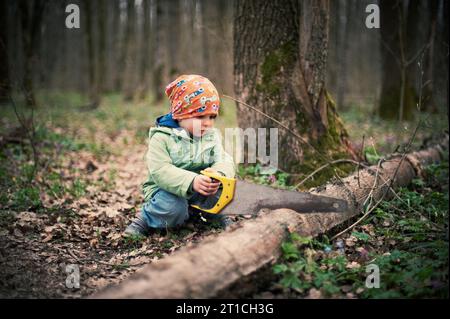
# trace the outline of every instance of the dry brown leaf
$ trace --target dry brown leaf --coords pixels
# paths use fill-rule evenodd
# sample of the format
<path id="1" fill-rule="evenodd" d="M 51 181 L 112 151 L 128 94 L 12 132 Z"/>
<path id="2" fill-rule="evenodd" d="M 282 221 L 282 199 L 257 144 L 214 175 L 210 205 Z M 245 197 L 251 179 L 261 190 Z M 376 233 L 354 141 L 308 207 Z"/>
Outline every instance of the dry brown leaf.
<path id="1" fill-rule="evenodd" d="M 50 233 L 54 231 L 54 230 L 58 228 L 58 227 L 57 223 L 56 225 L 48 226 L 44 228 L 44 232 L 46 233 Z"/>
<path id="2" fill-rule="evenodd" d="M 89 243 L 91 247 L 96 247 L 94 248 L 98 247 L 98 239 L 96 238 L 94 238 L 90 240 Z"/>
<path id="3" fill-rule="evenodd" d="M 122 234 L 120 233 L 116 233 L 112 232 L 110 233 L 106 236 L 106 237 L 112 241 L 120 240 L 122 238 Z"/>
<path id="4" fill-rule="evenodd" d="M 23 234 L 20 230 L 16 228 L 13 233 L 16 237 L 23 237 Z"/>
<path id="5" fill-rule="evenodd" d="M 345 239 L 345 245 L 349 247 L 351 247 L 355 245 L 355 243 L 357 240 L 355 237 L 351 236 L 349 238 Z"/>
<path id="6" fill-rule="evenodd" d="M 134 258 L 129 261 L 128 264 L 131 266 L 140 265 L 142 264 L 146 264 L 150 262 L 152 260 L 148 257 L 144 256 L 141 256 Z"/>
<path id="7" fill-rule="evenodd" d="M 42 241 L 44 243 L 48 242 L 49 241 L 53 238 L 53 236 L 51 233 L 47 235 Z"/>
<path id="8" fill-rule="evenodd" d="M 110 218 L 114 218 L 116 216 L 120 214 L 118 211 L 110 207 L 105 207 L 103 210 L 103 211 L 106 215 L 106 216 Z"/>

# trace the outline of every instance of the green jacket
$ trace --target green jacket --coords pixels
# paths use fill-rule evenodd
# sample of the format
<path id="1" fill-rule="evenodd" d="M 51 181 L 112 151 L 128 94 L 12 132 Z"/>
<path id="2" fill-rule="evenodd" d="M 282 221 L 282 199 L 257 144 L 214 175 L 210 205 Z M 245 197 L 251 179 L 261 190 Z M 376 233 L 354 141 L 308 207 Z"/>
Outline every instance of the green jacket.
<path id="1" fill-rule="evenodd" d="M 199 174 L 200 170 L 210 167 L 222 173 L 228 177 L 234 177 L 236 168 L 233 160 L 231 156 L 225 152 L 222 146 L 220 130 L 212 129 L 200 138 L 192 138 L 186 130 L 180 127 L 170 127 L 158 126 L 150 128 L 149 133 L 148 150 L 146 156 L 146 161 L 149 174 L 148 179 L 143 185 L 144 199 L 146 201 L 150 200 L 151 196 L 160 188 L 169 192 L 187 199 L 193 195 L 192 184 L 195 177 Z"/>

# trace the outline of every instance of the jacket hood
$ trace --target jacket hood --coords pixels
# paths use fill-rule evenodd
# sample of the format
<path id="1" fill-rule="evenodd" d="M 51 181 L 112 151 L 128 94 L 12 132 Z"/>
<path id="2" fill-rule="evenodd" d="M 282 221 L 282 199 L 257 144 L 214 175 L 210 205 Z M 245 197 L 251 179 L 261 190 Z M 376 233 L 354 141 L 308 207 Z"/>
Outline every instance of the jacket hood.
<path id="1" fill-rule="evenodd" d="M 171 113 L 167 113 L 167 114 L 160 116 L 156 119 L 156 126 L 160 126 L 172 128 L 176 128 L 180 127 L 177 121 L 174 120 Z"/>
<path id="2" fill-rule="evenodd" d="M 155 127 L 151 127 L 149 131 L 149 137 L 151 138 L 155 133 L 160 132 L 170 135 L 173 135 L 180 139 L 194 140 L 207 139 L 212 139 L 218 130 L 214 128 L 210 130 L 201 138 L 193 137 L 183 128 L 179 125 L 177 121 L 172 118 L 172 114 L 168 113 L 157 118 L 155 123 L 156 125 Z"/>
<path id="3" fill-rule="evenodd" d="M 179 138 L 190 139 L 190 137 L 186 130 L 179 126 L 178 122 L 172 118 L 172 113 L 168 113 L 157 118 L 155 122 L 155 126 L 150 128 L 149 133 L 150 139 L 155 133 L 159 132 L 164 133 L 170 135 L 175 135 Z"/>

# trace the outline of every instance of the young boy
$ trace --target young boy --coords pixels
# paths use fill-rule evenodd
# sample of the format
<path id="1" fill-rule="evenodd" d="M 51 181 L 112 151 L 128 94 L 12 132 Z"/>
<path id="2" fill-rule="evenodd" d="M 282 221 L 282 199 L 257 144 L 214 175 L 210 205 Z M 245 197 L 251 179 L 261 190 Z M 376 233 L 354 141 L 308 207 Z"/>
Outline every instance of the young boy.
<path id="1" fill-rule="evenodd" d="M 182 75 L 166 87 L 165 92 L 169 99 L 171 106 L 171 112 L 156 119 L 156 127 L 150 128 L 149 135 L 148 150 L 146 158 L 149 175 L 148 180 L 143 184 L 144 199 L 145 203 L 140 214 L 125 230 L 126 235 L 148 235 L 152 229 L 163 229 L 183 224 L 189 218 L 188 207 L 205 200 L 205 196 L 214 195 L 221 184 L 204 175 L 198 174 L 202 170 L 208 170 L 233 178 L 235 174 L 235 167 L 232 157 L 224 151 L 221 143 L 219 131 L 214 128 L 214 121 L 219 111 L 219 95 L 213 84 L 205 77 L 198 75 Z M 230 220 L 221 215 L 206 214 L 217 220 L 226 227 Z"/>

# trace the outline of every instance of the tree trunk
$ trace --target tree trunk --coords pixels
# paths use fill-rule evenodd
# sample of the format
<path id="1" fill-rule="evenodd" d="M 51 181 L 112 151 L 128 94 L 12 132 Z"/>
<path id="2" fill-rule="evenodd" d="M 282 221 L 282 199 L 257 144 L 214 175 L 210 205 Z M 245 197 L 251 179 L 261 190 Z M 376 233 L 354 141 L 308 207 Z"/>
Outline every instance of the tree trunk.
<path id="1" fill-rule="evenodd" d="M 97 108 L 100 102 L 97 77 L 96 76 L 95 49 L 94 44 L 93 23 L 92 14 L 93 16 L 92 4 L 93 2 L 89 0 L 84 0 L 84 15 L 86 20 L 86 25 L 84 29 L 84 35 L 86 43 L 87 53 L 87 60 L 88 82 L 89 108 Z"/>
<path id="2" fill-rule="evenodd" d="M 117 67 L 117 74 L 115 86 L 117 91 L 122 92 L 124 86 L 126 74 L 127 64 L 128 47 L 130 40 L 131 36 L 130 15 L 130 11 L 133 12 L 132 8 L 134 5 L 134 0 L 126 0 L 126 6 L 125 10 L 126 14 L 126 18 L 124 24 L 121 17 L 123 9 L 119 6 L 119 19 L 121 28 L 124 32 L 121 32 L 121 37 L 119 41 L 119 53 Z"/>
<path id="3" fill-rule="evenodd" d="M 347 1 L 343 1 L 339 4 L 341 4 L 338 20 L 339 20 L 338 37 L 338 44 L 337 48 L 338 52 L 337 60 L 338 66 L 337 94 L 337 109 L 342 110 L 348 109 L 345 104 L 344 97 L 347 92 L 347 76 L 348 72 L 347 63 L 348 48 L 349 30 L 349 20 L 351 17 L 350 13 L 351 11 L 351 4 L 347 3 Z"/>
<path id="4" fill-rule="evenodd" d="M 42 17 L 46 3 L 42 0 L 35 0 L 31 2 L 26 0 L 20 0 L 19 5 L 20 17 L 22 29 L 22 37 L 25 61 L 24 62 L 23 91 L 24 90 L 26 105 L 29 107 L 37 107 L 35 96 L 33 81 L 33 69 L 34 61 L 36 58 L 37 46 L 40 42 Z"/>
<path id="5" fill-rule="evenodd" d="M 204 1 L 198 1 L 198 10 L 196 13 L 196 18 L 195 22 L 198 23 L 199 29 L 197 34 L 201 40 L 199 49 L 201 53 L 202 68 L 201 66 L 202 73 L 210 77 L 210 51 L 214 52 L 210 41 L 210 32 L 212 31 L 210 21 L 208 21 L 208 17 L 211 13 L 211 8 L 218 4 Z"/>
<path id="6" fill-rule="evenodd" d="M 413 35 L 408 36 L 407 28 L 414 29 L 417 23 L 416 18 L 416 2 L 409 4 L 410 17 L 409 19 L 402 1 L 398 1 L 380 0 L 380 22 L 382 70 L 382 85 L 379 109 L 379 115 L 384 119 L 411 120 L 414 116 L 418 95 L 414 85 L 415 79 L 416 69 L 411 70 L 411 68 L 417 68 L 417 63 L 410 62 L 418 52 L 411 40 Z M 408 44 L 408 37 L 410 40 Z"/>
<path id="7" fill-rule="evenodd" d="M 221 0 L 216 1 L 204 1 L 201 6 L 203 26 L 201 29 L 203 36 L 204 57 L 203 55 L 204 67 L 204 73 L 215 85 L 219 92 L 232 92 L 232 70 L 233 66 L 232 49 L 232 40 L 229 35 L 232 24 L 232 17 L 230 13 L 232 6 L 229 1 Z"/>
<path id="8" fill-rule="evenodd" d="M 120 17 L 121 12 L 120 5 L 120 1 L 108 1 L 108 3 L 111 7 L 112 14 L 111 17 L 112 20 L 111 29 L 112 34 L 110 34 L 110 73 L 112 76 L 111 87 L 111 91 L 120 91 L 121 80 L 123 67 L 122 54 L 122 23 Z"/>
<path id="9" fill-rule="evenodd" d="M 98 0 L 98 6 L 97 10 L 98 14 L 98 42 L 99 44 L 97 58 L 98 71 L 97 74 L 98 84 L 98 88 L 99 94 L 104 93 L 106 89 L 105 82 L 108 77 L 106 64 L 107 60 L 106 42 L 107 38 L 106 29 L 107 29 L 107 25 L 108 7 L 106 3 L 107 0 Z"/>
<path id="10" fill-rule="evenodd" d="M 428 18 L 431 22 L 429 33 L 430 48 L 428 52 L 425 67 L 424 82 L 430 82 L 425 88 L 424 97 L 424 107 L 426 111 L 448 112 L 449 102 L 448 96 L 449 81 L 448 83 L 449 55 L 449 27 L 448 14 L 449 10 L 448 6 L 449 2 L 448 0 L 427 1 L 430 10 Z M 431 103 L 427 103 L 431 99 Z M 432 35 L 434 31 L 434 36 Z"/>
<path id="11" fill-rule="evenodd" d="M 164 83 L 167 84 L 175 79 L 179 74 L 179 64 L 184 62 L 179 60 L 183 58 L 179 51 L 180 37 L 180 25 L 181 27 L 180 18 L 181 20 L 180 11 L 180 0 L 166 0 L 164 3 L 164 18 L 165 31 L 166 33 L 164 38 L 165 50 L 165 63 L 166 67 L 164 75 Z M 194 35 L 197 37 L 200 35 Z"/>
<path id="12" fill-rule="evenodd" d="M 124 43 L 125 47 L 125 67 L 123 88 L 124 94 L 124 99 L 128 101 L 132 99 L 135 92 L 134 71 L 135 62 L 136 54 L 136 41 L 134 41 L 135 37 L 136 23 L 136 17 L 135 0 L 127 0 L 127 14 Z"/>
<path id="13" fill-rule="evenodd" d="M 8 52 L 8 11 L 9 9 L 7 5 L 9 3 L 6 1 L 1 1 L 0 6 L 0 61 L 2 61 L 0 64 L 0 104 L 8 101 L 10 93 L 9 65 Z"/>
<path id="14" fill-rule="evenodd" d="M 422 105 L 424 110 L 432 112 L 438 112 L 438 110 L 434 96 L 434 89 L 435 85 L 434 80 L 434 76 L 436 64 L 435 63 L 437 33 L 437 21 L 439 6 L 439 1 L 431 1 L 426 3 L 428 8 L 426 8 L 427 14 L 426 19 L 429 20 L 429 24 L 427 36 L 426 42 L 427 41 L 429 45 L 428 53 L 427 51 L 426 54 L 424 64 L 424 69 L 423 84 L 428 83 L 424 88 L 422 99 L 423 101 Z"/>
<path id="15" fill-rule="evenodd" d="M 164 96 L 164 85 L 163 75 L 165 68 L 163 56 L 164 51 L 162 43 L 164 38 L 164 27 L 164 21 L 163 0 L 155 0 L 155 5 L 156 9 L 155 16 L 155 38 L 154 61 L 154 66 L 152 71 L 153 85 L 153 93 L 155 102 L 158 103 L 162 101 Z"/>
<path id="16" fill-rule="evenodd" d="M 279 149 L 279 167 L 290 172 L 305 172 L 310 171 L 331 158 L 348 157 L 352 152 L 347 133 L 336 111 L 335 106 L 324 86 L 327 58 L 329 3 L 325 0 L 319 1 L 272 1 L 268 2 L 256 1 L 236 1 L 234 27 L 234 64 L 235 92 L 239 100 L 249 104 L 277 119 L 308 141 L 313 147 L 306 144 L 289 132 L 279 129 L 279 145 L 290 145 Z M 276 127 L 275 123 L 239 104 L 238 109 L 238 123 L 241 128 L 263 128 Z"/>
<path id="17" fill-rule="evenodd" d="M 290 232 L 295 232 L 302 236 L 316 236 L 325 232 L 359 214 L 369 193 L 367 190 L 373 189 L 372 195 L 375 202 L 382 198 L 389 198 L 388 186 L 383 182 L 394 178 L 393 188 L 407 186 L 415 177 L 421 174 L 422 165 L 438 162 L 448 149 L 448 134 L 444 142 L 439 145 L 417 152 L 409 154 L 402 161 L 399 156 L 385 161 L 376 175 L 376 165 L 343 179 L 340 184 L 330 183 L 311 192 L 313 193 L 347 200 L 349 204 L 349 211 L 344 213 L 320 213 L 300 214 L 292 210 L 282 209 L 261 212 L 257 218 L 243 221 L 232 229 L 226 231 L 195 246 L 182 248 L 171 256 L 148 265 L 118 285 L 109 287 L 91 296 L 95 298 L 224 298 L 248 297 L 262 286 L 274 279 L 270 268 L 280 256 L 280 246 Z"/>
<path id="18" fill-rule="evenodd" d="M 143 0 L 143 14 L 142 47 L 142 53 L 139 74 L 139 96 L 142 100 L 147 96 L 148 92 L 149 84 L 150 65 L 153 65 L 152 56 L 151 52 L 154 46 L 154 31 L 151 27 L 150 15 L 151 11 L 151 0 Z"/>
<path id="19" fill-rule="evenodd" d="M 234 89 L 233 86 L 234 81 L 233 78 L 233 16 L 234 0 L 219 0 L 218 9 L 219 16 L 218 21 L 219 24 L 217 41 L 219 42 L 220 50 L 218 53 L 218 59 L 220 59 L 221 63 L 219 63 L 220 67 L 220 73 L 221 92 L 229 94 L 233 94 Z"/>

